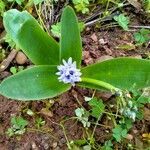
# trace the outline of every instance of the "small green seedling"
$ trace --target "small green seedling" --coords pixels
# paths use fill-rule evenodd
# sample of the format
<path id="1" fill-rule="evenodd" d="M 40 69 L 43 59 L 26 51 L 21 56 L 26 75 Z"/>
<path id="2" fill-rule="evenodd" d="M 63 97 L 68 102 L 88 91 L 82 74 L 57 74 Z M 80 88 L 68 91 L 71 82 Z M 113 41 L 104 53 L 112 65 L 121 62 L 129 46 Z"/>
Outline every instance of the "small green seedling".
<path id="1" fill-rule="evenodd" d="M 121 127 L 121 125 L 117 125 L 112 131 L 113 131 L 113 136 L 117 142 L 120 142 L 123 137 L 124 139 L 127 135 L 127 130 Z"/>
<path id="2" fill-rule="evenodd" d="M 82 12 L 84 14 L 89 12 L 88 5 L 90 4 L 89 0 L 72 0 L 73 4 L 74 4 L 76 9 L 78 12 Z"/>
<path id="3" fill-rule="evenodd" d="M 88 103 L 91 107 L 92 108 L 91 111 L 91 115 L 96 118 L 97 118 L 97 119 L 101 117 L 102 114 L 105 110 L 105 106 L 102 101 L 103 100 L 99 100 L 95 98 L 91 99 Z"/>
<path id="4" fill-rule="evenodd" d="M 6 43 L 8 43 L 8 44 L 11 48 L 11 49 L 15 48 L 18 49 L 15 42 L 14 42 L 8 33 L 3 37 L 5 38 L 3 38 Z"/>
<path id="5" fill-rule="evenodd" d="M 124 15 L 125 14 L 121 14 L 118 16 L 114 16 L 114 20 L 117 21 L 117 22 L 119 25 L 120 26 L 126 31 L 128 31 L 129 18 Z"/>
<path id="6" fill-rule="evenodd" d="M 11 127 L 9 128 L 8 129 L 6 133 L 7 135 L 11 137 L 12 136 L 16 135 L 20 135 L 24 134 L 26 130 L 26 126 L 28 125 L 28 121 L 22 118 L 23 117 L 17 117 L 15 116 L 11 118 Z"/>
<path id="7" fill-rule="evenodd" d="M 51 31 L 54 36 L 60 38 L 61 34 L 61 22 L 60 22 L 56 23 L 56 24 L 51 26 Z M 81 33 L 84 29 L 85 27 L 85 26 L 84 22 L 79 22 L 78 25 Z"/>
<path id="8" fill-rule="evenodd" d="M 100 62 L 84 67 L 81 66 L 82 54 L 82 46 L 78 21 L 73 9 L 71 7 L 67 6 L 64 10 L 61 17 L 61 32 L 60 43 L 56 42 L 53 38 L 43 31 L 41 27 L 35 19 L 26 11 L 20 12 L 15 9 L 10 10 L 4 13 L 4 26 L 7 32 L 11 37 L 14 42 L 18 45 L 29 58 L 35 66 L 29 68 L 19 72 L 12 76 L 7 78 L 1 82 L 0 87 L 0 94 L 12 99 L 21 100 L 38 100 L 56 97 L 57 96 L 69 90 L 73 86 L 77 85 L 78 86 L 94 89 L 109 91 L 114 94 L 120 93 L 119 94 L 121 97 L 124 90 L 130 91 L 131 87 L 135 91 L 139 91 L 150 86 L 150 61 L 141 59 L 129 58 L 121 58 L 113 59 L 102 62 Z M 122 15 L 123 22 L 126 22 L 124 28 L 127 29 L 128 19 L 125 19 Z M 142 95 L 147 99 L 149 96 Z M 116 20 L 120 21 L 120 17 Z"/>
<path id="9" fill-rule="evenodd" d="M 85 110 L 82 108 L 77 108 L 75 111 L 76 116 L 77 116 L 79 121 L 83 124 L 83 126 L 88 128 L 89 126 L 90 128 L 90 122 L 88 121 L 89 119 L 89 113 Z"/>
<path id="10" fill-rule="evenodd" d="M 101 150 L 113 150 L 113 145 L 111 141 L 109 140 L 108 142 L 107 140 L 102 148 L 101 146 Z"/>
<path id="11" fill-rule="evenodd" d="M 44 125 L 45 125 L 45 121 L 40 117 L 38 117 L 37 119 L 36 117 L 35 124 L 35 125 L 38 129 Z"/>
<path id="12" fill-rule="evenodd" d="M 20 71 L 21 71 L 25 68 L 22 66 L 18 66 L 18 68 L 16 67 L 12 67 L 11 66 L 10 71 L 13 75 Z"/>
<path id="13" fill-rule="evenodd" d="M 60 37 L 61 35 L 61 22 L 60 22 L 56 23 L 56 24 L 51 26 L 51 30 L 52 34 L 56 37 Z"/>
<path id="14" fill-rule="evenodd" d="M 149 40 L 150 42 L 150 30 L 146 29 L 142 29 L 138 32 L 134 33 L 134 37 L 136 44 L 137 45 L 141 45 L 148 42 Z"/>
<path id="15" fill-rule="evenodd" d="M 130 130 L 132 126 L 132 122 L 131 119 L 126 118 L 122 118 L 124 119 L 120 120 L 118 125 L 116 125 L 114 129 L 112 129 L 114 139 L 118 142 L 121 142 L 123 138 L 126 138 L 127 134 L 129 130 L 129 128 Z"/>
<path id="16" fill-rule="evenodd" d="M 13 75 L 17 73 L 17 68 L 16 67 L 12 67 L 11 66 L 10 71 Z"/>

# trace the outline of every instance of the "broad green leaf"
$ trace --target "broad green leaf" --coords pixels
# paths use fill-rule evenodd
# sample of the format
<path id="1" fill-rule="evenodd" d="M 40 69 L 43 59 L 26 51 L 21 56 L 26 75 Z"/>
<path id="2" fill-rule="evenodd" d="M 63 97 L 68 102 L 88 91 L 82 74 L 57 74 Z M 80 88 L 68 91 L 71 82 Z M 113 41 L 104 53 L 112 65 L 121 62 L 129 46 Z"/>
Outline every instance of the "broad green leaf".
<path id="1" fill-rule="evenodd" d="M 77 66 L 80 67 L 81 61 L 82 51 L 82 47 L 80 33 L 78 25 L 78 22 L 75 14 L 72 8 L 68 6 L 64 9 L 61 20 L 61 32 L 60 47 L 61 59 L 69 60 L 67 59 L 70 57 L 71 57 L 74 59 L 72 60 L 77 62 Z"/>
<path id="2" fill-rule="evenodd" d="M 94 99 L 90 100 L 88 104 L 92 107 L 92 113 L 91 113 L 93 117 L 97 118 L 98 119 L 102 114 L 104 112 L 105 106 L 102 101 L 103 100 L 97 100 L 96 98 L 92 98 Z"/>
<path id="3" fill-rule="evenodd" d="M 4 26 L 7 32 L 16 43 L 24 52 L 31 60 L 34 64 L 39 65 L 55 65 L 59 64 L 59 46 L 57 42 L 51 37 L 46 34 L 42 29 L 35 19 L 26 11 L 20 12 L 17 10 L 13 9 L 4 13 Z"/>
<path id="4" fill-rule="evenodd" d="M 87 78 L 94 79 L 98 81 L 102 81 L 110 84 L 117 88 L 129 90 L 132 89 L 136 90 L 141 89 L 146 87 L 150 87 L 150 70 L 149 72 L 150 66 L 150 61 L 148 60 L 137 59 L 131 58 L 118 58 L 116 59 L 108 60 L 103 62 L 91 65 L 82 69 L 82 78 Z M 100 89 L 100 87 L 90 84 L 82 82 L 78 85 L 82 86 L 92 88 Z"/>
<path id="5" fill-rule="evenodd" d="M 56 66 L 48 66 L 44 65 L 46 66 L 39 66 L 30 68 L 20 72 L 15 75 L 12 76 L 3 81 L 0 85 L 0 94 L 12 99 L 23 100 L 38 100 L 42 99 L 51 98 L 61 94 L 62 93 L 66 91 L 70 88 L 70 85 L 59 82 L 56 75 L 54 74 L 58 71 L 57 70 Z"/>

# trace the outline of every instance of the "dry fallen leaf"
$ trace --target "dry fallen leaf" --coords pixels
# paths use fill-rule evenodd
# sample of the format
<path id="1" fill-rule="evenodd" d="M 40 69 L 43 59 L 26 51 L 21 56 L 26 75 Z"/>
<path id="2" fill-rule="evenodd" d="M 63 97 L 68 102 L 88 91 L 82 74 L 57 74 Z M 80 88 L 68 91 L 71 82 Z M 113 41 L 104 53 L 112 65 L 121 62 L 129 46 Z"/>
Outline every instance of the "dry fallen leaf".
<path id="1" fill-rule="evenodd" d="M 116 47 L 116 49 L 123 50 L 128 50 L 126 51 L 133 50 L 136 48 L 134 44 L 130 43 L 125 43 L 127 44 L 121 44 Z"/>
<path id="2" fill-rule="evenodd" d="M 150 142 L 150 133 L 144 133 L 143 135 L 142 133 L 143 140 L 149 142 Z"/>

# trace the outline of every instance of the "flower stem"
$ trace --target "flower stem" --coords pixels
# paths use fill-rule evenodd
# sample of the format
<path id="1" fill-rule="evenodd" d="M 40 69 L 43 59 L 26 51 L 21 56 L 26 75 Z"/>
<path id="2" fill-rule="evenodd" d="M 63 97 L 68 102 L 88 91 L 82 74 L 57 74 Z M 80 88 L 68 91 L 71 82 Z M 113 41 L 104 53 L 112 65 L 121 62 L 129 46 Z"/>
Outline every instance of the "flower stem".
<path id="1" fill-rule="evenodd" d="M 88 83 L 101 87 L 111 91 L 113 93 L 120 91 L 121 90 L 117 88 L 110 84 L 103 81 L 98 80 L 89 78 L 82 78 L 82 81 L 80 82 Z"/>

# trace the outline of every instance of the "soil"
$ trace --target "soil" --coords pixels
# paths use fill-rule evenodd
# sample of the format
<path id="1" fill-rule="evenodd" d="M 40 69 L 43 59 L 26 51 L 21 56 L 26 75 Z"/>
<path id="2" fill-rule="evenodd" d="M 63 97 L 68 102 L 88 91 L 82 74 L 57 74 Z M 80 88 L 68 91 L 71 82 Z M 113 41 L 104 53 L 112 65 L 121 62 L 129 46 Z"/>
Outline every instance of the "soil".
<path id="1" fill-rule="evenodd" d="M 82 124 L 74 119 L 70 119 L 64 122 L 62 121 L 68 118 L 74 117 L 75 115 L 74 111 L 79 105 L 76 99 L 78 99 L 83 106 L 88 109 L 87 105 L 84 101 L 84 96 L 91 96 L 93 92 L 92 90 L 84 89 L 78 88 L 80 87 L 76 87 L 62 95 L 54 99 L 48 99 L 43 101 L 33 102 L 21 102 L 13 100 L 8 99 L 0 95 L 0 150 L 63 150 L 67 150 L 66 140 L 63 129 L 60 124 L 61 121 L 63 124 L 69 141 L 83 139 L 86 134 L 85 128 L 83 128 Z M 83 49 L 83 56 L 82 65 L 85 66 L 99 61 L 103 61 L 107 59 L 111 59 L 117 57 L 123 57 L 128 56 L 138 58 L 145 58 L 148 52 L 150 54 L 150 47 L 136 47 L 130 50 L 123 50 L 116 47 L 122 44 L 134 44 L 133 33 L 129 32 L 125 32 L 119 28 L 116 28 L 101 30 L 92 26 L 93 27 L 86 27 L 85 31 L 82 33 Z M 129 133 L 133 137 L 132 140 L 126 139 L 124 143 L 116 144 L 115 149 L 121 150 L 126 149 L 126 144 L 130 143 L 134 143 L 139 150 L 145 149 L 143 148 L 147 146 L 142 137 L 142 133 L 150 133 L 150 119 L 145 118 L 141 121 L 136 121 L 133 127 Z M 6 132 L 10 125 L 10 120 L 13 115 L 22 116 L 28 120 L 29 122 L 26 133 L 20 136 L 10 137 L 7 136 Z M 95 140 L 100 144 L 104 144 L 105 141 L 110 139 L 111 135 L 111 130 L 113 127 L 112 123 L 104 115 L 99 123 L 105 126 L 96 127 L 95 136 Z M 102 98 L 105 103 L 110 102 L 112 95 L 109 93 L 102 93 L 97 91 L 95 96 Z M 0 73 L 1 80 L 5 78 L 11 74 L 9 70 L 10 66 L 17 65 L 14 59 L 6 70 Z M 45 121 L 45 125 L 39 129 L 36 127 L 35 118 L 40 117 Z M 27 115 L 26 110 L 30 109 L 37 114 L 34 117 Z M 150 106 L 146 104 L 145 108 L 149 110 Z M 45 111 L 46 106 L 51 106 Z M 0 46 L 5 48 L 5 44 Z M 55 103 L 50 102 L 55 100 Z M 3 29 L 1 26 L 1 30 Z"/>

